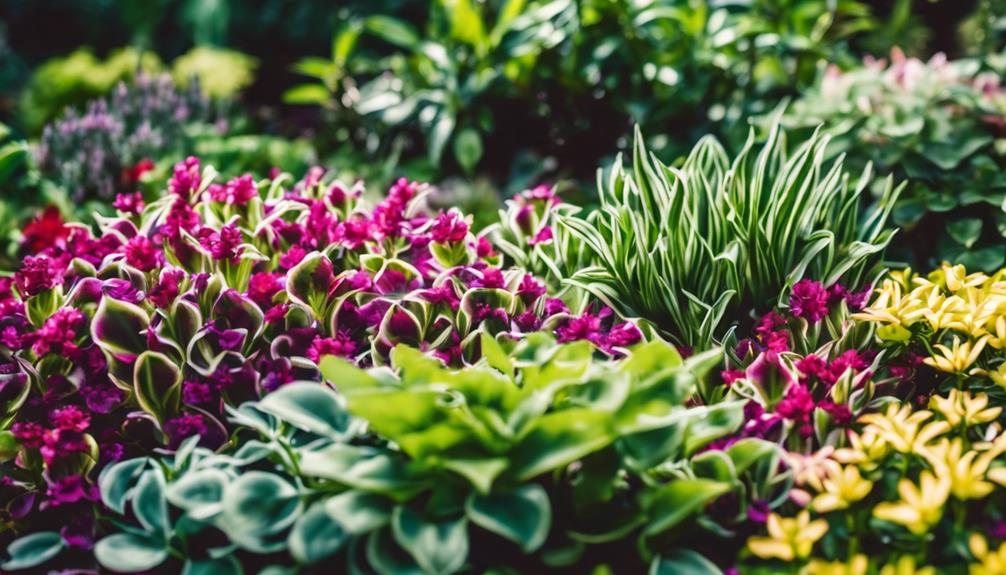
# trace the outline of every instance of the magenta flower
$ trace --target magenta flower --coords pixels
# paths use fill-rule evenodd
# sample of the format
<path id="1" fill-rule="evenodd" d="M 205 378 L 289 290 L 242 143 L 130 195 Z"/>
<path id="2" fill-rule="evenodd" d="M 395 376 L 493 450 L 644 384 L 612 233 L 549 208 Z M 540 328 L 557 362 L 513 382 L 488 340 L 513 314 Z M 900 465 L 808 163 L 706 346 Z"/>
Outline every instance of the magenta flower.
<path id="1" fill-rule="evenodd" d="M 284 288 L 283 275 L 276 273 L 264 272 L 260 272 L 252 275 L 249 281 L 249 288 L 247 294 L 250 299 L 264 309 L 271 307 L 273 298 L 277 294 Z"/>
<path id="2" fill-rule="evenodd" d="M 198 189 L 201 183 L 200 166 L 200 162 L 198 158 L 190 156 L 183 161 L 178 163 L 174 167 L 173 174 L 168 183 L 168 188 L 170 192 L 186 200 Z"/>
<path id="3" fill-rule="evenodd" d="M 145 206 L 141 192 L 136 192 L 132 193 L 119 193 L 113 203 L 113 207 L 124 214 L 129 215 L 139 215 L 143 210 Z"/>
<path id="4" fill-rule="evenodd" d="M 258 196 L 258 189 L 251 175 L 246 174 L 235 178 L 223 185 L 213 185 L 207 190 L 212 201 L 234 205 L 245 205 L 252 199 Z"/>
<path id="5" fill-rule="evenodd" d="M 351 357 L 356 348 L 356 344 L 348 334 L 344 333 L 339 333 L 336 338 L 324 338 L 319 336 L 315 338 L 307 352 L 307 357 L 316 363 L 320 362 L 321 358 L 326 355 L 332 355 L 345 358 Z"/>
<path id="6" fill-rule="evenodd" d="M 62 271 L 50 258 L 28 256 L 23 259 L 21 269 L 14 274 L 14 282 L 23 299 L 34 296 L 45 290 L 53 288 L 60 284 L 62 280 Z"/>
<path id="7" fill-rule="evenodd" d="M 829 294 L 819 281 L 805 279 L 796 283 L 791 290 L 789 303 L 791 312 L 794 316 L 806 319 L 812 323 L 818 322 L 828 314 L 828 306 Z"/>
<path id="8" fill-rule="evenodd" d="M 89 427 L 90 421 L 90 416 L 82 411 L 79 407 L 71 405 L 65 407 L 53 409 L 50 413 L 50 420 L 55 427 L 60 430 L 66 430 L 80 432 L 84 432 Z"/>
<path id="9" fill-rule="evenodd" d="M 461 215 L 457 212 L 452 210 L 448 212 L 442 213 L 435 219 L 430 229 L 431 238 L 435 242 L 441 244 L 458 243 L 464 240 L 468 233 L 469 227 Z"/>
<path id="10" fill-rule="evenodd" d="M 83 500 L 90 501 L 94 501 L 98 500 L 98 491 L 96 486 L 89 484 L 85 478 L 81 475 L 69 475 L 49 483 L 47 494 L 49 498 L 49 503 L 54 507 L 78 502 Z"/>
<path id="11" fill-rule="evenodd" d="M 160 267 L 163 256 L 161 250 L 148 238 L 144 236 L 136 236 L 129 240 L 124 249 L 127 264 L 144 272 L 148 272 Z"/>
<path id="12" fill-rule="evenodd" d="M 178 447 L 186 438 L 196 435 L 203 436 L 207 434 L 208 430 L 207 424 L 202 416 L 197 414 L 182 414 L 184 415 L 169 419 L 163 425 L 164 431 L 169 437 L 169 447 L 173 449 Z"/>
<path id="13" fill-rule="evenodd" d="M 85 323 L 85 317 L 83 313 L 73 308 L 61 308 L 45 321 L 44 326 L 34 333 L 33 351 L 39 356 L 54 353 L 72 356 L 78 351 L 75 342 Z"/>
<path id="14" fill-rule="evenodd" d="M 228 261 L 235 262 L 244 249 L 239 246 L 242 242 L 242 236 L 240 230 L 231 223 L 222 227 L 218 232 L 209 227 L 205 227 L 200 230 L 199 237 L 200 244 L 208 251 L 213 259 L 217 261 Z"/>

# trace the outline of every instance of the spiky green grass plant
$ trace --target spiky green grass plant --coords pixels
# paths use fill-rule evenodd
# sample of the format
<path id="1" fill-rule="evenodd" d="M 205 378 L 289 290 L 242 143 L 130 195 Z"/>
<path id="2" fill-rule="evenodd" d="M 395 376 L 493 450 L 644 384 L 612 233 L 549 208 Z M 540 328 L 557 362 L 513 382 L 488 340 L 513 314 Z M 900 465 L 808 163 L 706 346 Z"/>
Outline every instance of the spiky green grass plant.
<path id="1" fill-rule="evenodd" d="M 765 142 L 756 143 L 753 133 L 734 159 L 712 136 L 701 140 L 680 167 L 669 167 L 647 151 L 640 130 L 636 129 L 632 168 L 624 166 L 620 155 L 606 179 L 598 172 L 600 208 L 586 215 L 576 213 L 559 217 L 560 234 L 571 234 L 592 257 L 593 264 L 567 276 L 563 281 L 586 289 L 625 316 L 638 316 L 653 323 L 662 333 L 681 344 L 707 349 L 753 311 L 786 297 L 789 287 L 804 277 L 859 288 L 873 279 L 894 232 L 884 225 L 901 188 L 888 178 L 877 201 L 861 216 L 864 193 L 873 176 L 869 165 L 854 181 L 843 168 L 842 158 L 826 162 L 827 137 L 817 133 L 798 146 L 788 147 L 784 130 L 773 126 Z"/>

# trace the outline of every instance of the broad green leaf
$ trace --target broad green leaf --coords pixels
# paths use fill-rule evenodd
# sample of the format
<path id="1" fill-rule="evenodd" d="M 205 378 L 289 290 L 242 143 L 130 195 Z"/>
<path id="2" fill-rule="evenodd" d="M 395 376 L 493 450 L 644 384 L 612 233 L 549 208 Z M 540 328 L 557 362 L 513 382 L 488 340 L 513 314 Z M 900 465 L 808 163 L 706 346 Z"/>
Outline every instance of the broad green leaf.
<path id="1" fill-rule="evenodd" d="M 119 514 L 124 514 L 126 501 L 135 481 L 149 462 L 148 458 L 143 457 L 117 462 L 105 468 L 99 478 L 99 488 L 104 505 Z"/>
<path id="2" fill-rule="evenodd" d="M 181 370 L 169 357 L 161 353 L 153 351 L 145 351 L 138 356 L 134 368 L 134 390 L 137 401 L 144 410 L 153 415 L 161 422 L 176 415 L 180 407 L 182 375 Z"/>
<path id="3" fill-rule="evenodd" d="M 244 571 L 238 559 L 232 555 L 216 559 L 192 560 L 187 560 L 183 566 L 182 575 L 243 575 Z"/>
<path id="4" fill-rule="evenodd" d="M 525 553 L 533 553 L 543 544 L 549 533 L 551 525 L 551 506 L 546 492 L 540 485 L 528 484 L 508 493 L 494 493 L 487 495 L 473 494 L 468 500 L 466 507 L 467 516 L 474 523 L 520 545 Z"/>
<path id="5" fill-rule="evenodd" d="M 298 428 L 330 438 L 339 438 L 344 436 L 349 426 L 349 418 L 336 393 L 322 385 L 311 383 L 290 383 L 269 394 L 258 403 L 259 408 Z"/>
<path id="6" fill-rule="evenodd" d="M 8 545 L 6 552 L 11 558 L 0 565 L 3 569 L 9 571 L 16 571 L 36 567 L 57 556 L 66 547 L 59 532 L 43 531 L 24 536 L 15 540 Z"/>
<path id="7" fill-rule="evenodd" d="M 455 520 L 432 522 L 406 507 L 397 507 L 393 513 L 391 526 L 395 541 L 410 554 L 427 575 L 456 573 L 465 564 L 468 554 L 468 546 L 467 521 L 462 517 Z"/>
<path id="8" fill-rule="evenodd" d="M 152 467 L 143 473 L 138 481 L 132 502 L 132 508 L 135 516 L 151 537 L 167 541 L 170 530 L 167 503 L 165 496 L 166 485 L 163 473 L 159 467 Z"/>
<path id="9" fill-rule="evenodd" d="M 676 526 L 719 496 L 729 491 L 731 484 L 701 479 L 679 479 L 641 494 L 641 499 L 650 519 L 643 532 L 648 536 L 658 535 Z"/>
<path id="10" fill-rule="evenodd" d="M 545 415 L 534 421 L 511 455 L 512 465 L 506 472 L 521 481 L 525 481 L 546 472 L 561 468 L 585 456 L 606 446 L 613 440 L 612 422 L 610 414 L 595 412 L 588 409 L 570 409 Z"/>
<path id="11" fill-rule="evenodd" d="M 136 356 L 148 349 L 145 332 L 149 325 L 149 316 L 142 308 L 124 301 L 109 297 L 103 297 L 91 324 L 92 336 L 96 344 L 106 351 L 118 356 Z"/>
<path id="12" fill-rule="evenodd" d="M 466 128 L 458 132 L 454 140 L 454 153 L 458 163 L 466 173 L 471 174 L 482 156 L 483 152 L 483 147 L 481 138 L 478 132 L 471 128 Z"/>
<path id="13" fill-rule="evenodd" d="M 362 491 L 350 490 L 327 499 L 324 504 L 324 509 L 332 520 L 338 522 L 347 533 L 354 535 L 363 535 L 389 524 L 394 505 L 391 500 L 385 497 Z"/>
<path id="14" fill-rule="evenodd" d="M 649 575 L 722 575 L 722 571 L 711 561 L 695 551 L 688 549 L 675 549 L 667 553 L 654 558 L 649 571 Z"/>
<path id="15" fill-rule="evenodd" d="M 391 17 L 380 15 L 376 15 L 368 17 L 364 24 L 365 28 L 392 44 L 405 48 L 413 48 L 421 41 L 419 36 L 412 26 L 405 22 Z"/>
<path id="16" fill-rule="evenodd" d="M 167 559 L 168 553 L 165 544 L 129 533 L 117 533 L 104 538 L 97 542 L 94 549 L 95 558 L 105 568 L 116 572 L 131 573 L 145 571 L 155 568 Z"/>
<path id="17" fill-rule="evenodd" d="M 291 556 L 299 563 L 307 565 L 317 563 L 337 553 L 348 538 L 348 534 L 338 522 L 334 521 L 326 511 L 326 506 L 322 503 L 316 503 L 309 508 L 297 521 L 291 531 L 287 541 Z"/>
<path id="18" fill-rule="evenodd" d="M 221 519 L 226 528 L 236 533 L 256 537 L 262 537 L 278 534 L 293 524 L 301 512 L 301 505 L 296 488 L 284 479 L 276 475 L 260 471 L 247 471 L 226 486 L 222 500 L 222 514 Z"/>

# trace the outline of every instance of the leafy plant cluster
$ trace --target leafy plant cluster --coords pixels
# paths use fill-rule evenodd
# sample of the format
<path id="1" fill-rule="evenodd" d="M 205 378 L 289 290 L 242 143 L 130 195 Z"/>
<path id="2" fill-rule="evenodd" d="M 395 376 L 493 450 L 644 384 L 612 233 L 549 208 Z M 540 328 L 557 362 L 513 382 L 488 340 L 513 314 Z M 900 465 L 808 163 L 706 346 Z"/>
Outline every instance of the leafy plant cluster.
<path id="1" fill-rule="evenodd" d="M 946 260 L 990 272 L 1003 266 L 1006 220 L 1004 182 L 1001 176 L 1004 145 L 1002 120 L 1005 101 L 998 72 L 980 59 L 949 61 L 940 53 L 924 63 L 895 50 L 889 61 L 868 59 L 863 66 L 846 72 L 831 67 L 814 87 L 806 91 L 783 115 L 783 123 L 794 129 L 815 130 L 820 126 L 833 137 L 832 154 L 845 153 L 848 166 L 858 170 L 870 162 L 881 175 L 891 174 L 910 183 L 892 211 L 894 222 L 906 230 L 892 255 L 922 265 L 933 265 Z"/>
<path id="2" fill-rule="evenodd" d="M 739 423 L 740 404 L 725 403 L 711 408 L 682 406 L 697 380 L 717 362 L 715 353 L 683 361 L 670 345 L 657 342 L 634 348 L 624 360 L 598 362 L 588 342 L 560 346 L 542 333 L 506 348 L 484 335 L 485 354 L 477 366 L 457 372 L 414 349 L 400 345 L 391 353 L 394 372 L 382 367 L 366 371 L 331 358 L 321 363 L 328 380 L 340 382 L 340 393 L 314 383 L 291 383 L 260 401 L 231 410 L 231 419 L 239 429 L 234 452 L 217 454 L 188 439 L 169 459 L 127 459 L 106 469 L 100 480 L 103 504 L 127 521 L 97 542 L 93 553 L 102 567 L 123 573 L 168 567 L 229 573 L 268 566 L 275 572 L 320 572 L 332 568 L 375 573 L 437 573 L 546 570 L 581 572 L 618 560 L 618 567 L 674 572 L 681 568 L 716 569 L 710 561 L 680 543 L 693 538 L 704 506 L 732 488 L 756 488 L 774 477 L 778 454 L 772 444 L 750 439 L 719 452 L 695 453 Z M 11 566 L 24 566 L 56 551 L 24 541 L 13 543 Z M 57 534 L 39 533 L 34 541 L 58 541 Z M 736 518 L 729 513 L 705 520 L 730 523 Z"/>

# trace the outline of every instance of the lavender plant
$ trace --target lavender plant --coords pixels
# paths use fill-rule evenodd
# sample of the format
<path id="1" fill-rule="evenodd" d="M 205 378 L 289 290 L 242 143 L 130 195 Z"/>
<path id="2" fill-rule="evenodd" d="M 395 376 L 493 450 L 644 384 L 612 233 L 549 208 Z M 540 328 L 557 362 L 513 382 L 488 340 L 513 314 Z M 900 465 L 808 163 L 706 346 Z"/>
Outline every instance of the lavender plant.
<path id="1" fill-rule="evenodd" d="M 187 125 L 208 121 L 210 111 L 208 98 L 202 94 L 196 81 L 183 90 L 176 88 L 170 76 L 139 73 L 132 84 L 119 83 L 108 97 L 92 101 L 83 111 L 68 109 L 62 118 L 44 128 L 36 156 L 42 175 L 67 192 L 74 203 L 93 198 L 112 200 L 117 193 L 134 191 L 138 173 L 158 159 L 180 152 L 186 139 Z"/>

